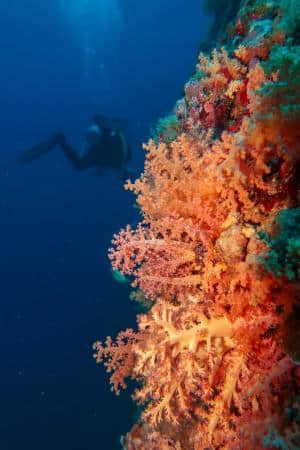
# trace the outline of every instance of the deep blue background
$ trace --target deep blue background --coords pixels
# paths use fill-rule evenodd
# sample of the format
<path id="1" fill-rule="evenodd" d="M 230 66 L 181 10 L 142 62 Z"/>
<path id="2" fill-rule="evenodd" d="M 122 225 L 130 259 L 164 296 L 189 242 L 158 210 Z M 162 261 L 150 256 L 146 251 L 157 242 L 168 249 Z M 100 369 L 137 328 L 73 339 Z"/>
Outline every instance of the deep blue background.
<path id="1" fill-rule="evenodd" d="M 0 450 L 112 450 L 120 448 L 119 436 L 131 427 L 134 408 L 125 392 L 119 399 L 110 392 L 105 372 L 93 361 L 91 346 L 94 341 L 134 324 L 134 310 L 128 298 L 128 289 L 112 280 L 107 256 L 107 250 L 112 234 L 125 224 L 136 220 L 132 196 L 122 190 L 121 182 L 110 172 L 101 177 L 78 173 L 70 167 L 59 150 L 27 167 L 20 167 L 14 162 L 18 153 L 54 131 L 62 129 L 74 145 L 79 147 L 90 118 L 96 109 L 101 113 L 128 118 L 130 141 L 133 148 L 133 166 L 140 172 L 143 160 L 141 144 L 147 137 L 157 118 L 166 114 L 181 95 L 184 82 L 192 72 L 197 60 L 199 44 L 205 36 L 207 20 L 202 14 L 199 0 L 119 0 L 124 24 L 114 41 L 114 32 L 106 40 L 104 49 L 100 34 L 92 33 L 99 60 L 109 72 L 108 85 L 97 84 L 97 73 L 92 73 L 93 85 L 89 87 L 83 80 L 81 36 L 66 21 L 54 0 L 1 1 L 0 14 L 1 69 L 0 74 L 0 127 L 1 131 L 0 182 L 0 275 L 1 279 L 0 338 L 1 359 L 0 376 Z"/>

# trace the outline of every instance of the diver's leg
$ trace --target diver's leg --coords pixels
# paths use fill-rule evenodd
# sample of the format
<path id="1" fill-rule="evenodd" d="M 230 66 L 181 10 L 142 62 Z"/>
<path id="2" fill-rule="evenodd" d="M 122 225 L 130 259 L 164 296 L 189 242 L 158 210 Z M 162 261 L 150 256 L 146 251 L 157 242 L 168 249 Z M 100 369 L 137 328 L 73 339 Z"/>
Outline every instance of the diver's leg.
<path id="1" fill-rule="evenodd" d="M 57 143 L 61 147 L 63 151 L 65 156 L 68 160 L 73 166 L 75 168 L 78 170 L 82 170 L 86 168 L 87 168 L 85 161 L 78 154 L 66 141 L 64 136 L 62 135 L 58 141 Z"/>

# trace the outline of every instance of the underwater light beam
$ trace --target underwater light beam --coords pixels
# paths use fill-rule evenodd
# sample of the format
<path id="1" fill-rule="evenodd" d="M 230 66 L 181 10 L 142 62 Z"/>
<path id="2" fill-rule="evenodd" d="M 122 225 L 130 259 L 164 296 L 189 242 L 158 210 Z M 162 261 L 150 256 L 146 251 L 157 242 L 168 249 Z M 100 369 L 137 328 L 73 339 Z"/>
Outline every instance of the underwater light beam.
<path id="1" fill-rule="evenodd" d="M 97 72 L 103 87 L 109 86 L 109 77 L 106 71 L 106 65 L 102 57 L 105 53 L 105 49 L 109 47 L 113 47 L 112 42 L 117 41 L 123 28 L 123 20 L 119 0 L 58 0 L 60 10 L 72 29 L 75 35 L 79 38 L 81 49 L 84 80 L 91 86 L 93 79 L 93 73 Z"/>
<path id="2" fill-rule="evenodd" d="M 83 22 L 92 19 L 99 28 L 99 32 L 107 32 L 114 33 L 120 31 L 123 25 L 123 21 L 120 7 L 119 0 L 59 0 L 60 7 L 65 16 L 73 23 L 75 27 L 81 28 Z"/>

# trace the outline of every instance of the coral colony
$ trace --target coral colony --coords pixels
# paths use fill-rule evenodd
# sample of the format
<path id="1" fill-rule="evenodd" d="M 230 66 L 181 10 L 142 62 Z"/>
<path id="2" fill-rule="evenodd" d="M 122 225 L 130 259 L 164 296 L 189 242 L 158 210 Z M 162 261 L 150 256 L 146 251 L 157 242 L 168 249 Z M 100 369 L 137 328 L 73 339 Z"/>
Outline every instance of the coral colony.
<path id="1" fill-rule="evenodd" d="M 137 317 L 137 330 L 128 329 L 119 333 L 115 341 L 110 338 L 95 344 L 96 360 L 104 363 L 111 376 L 112 389 L 118 394 L 128 379 L 135 380 L 136 388 L 132 398 L 142 409 L 138 421 L 122 440 L 123 448 L 129 450 L 213 450 L 300 449 L 300 443 L 300 207 L 300 0 L 244 0 L 236 19 L 228 26 L 223 43 L 209 54 L 201 54 L 194 76 L 185 84 L 184 97 L 176 104 L 174 114 L 158 122 L 156 135 L 146 145 L 145 170 L 137 181 L 125 184 L 134 193 L 143 218 L 136 228 L 128 226 L 115 236 L 109 255 L 114 269 L 133 277 L 134 298 L 149 307 Z"/>

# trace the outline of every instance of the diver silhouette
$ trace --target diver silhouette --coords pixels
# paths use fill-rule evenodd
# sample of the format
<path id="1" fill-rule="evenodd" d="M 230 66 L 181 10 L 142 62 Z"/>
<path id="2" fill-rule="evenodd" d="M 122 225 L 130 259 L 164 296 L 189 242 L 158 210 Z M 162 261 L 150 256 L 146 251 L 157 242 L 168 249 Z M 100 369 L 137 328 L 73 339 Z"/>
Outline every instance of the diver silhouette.
<path id="1" fill-rule="evenodd" d="M 126 122 L 118 119 L 108 119 L 98 113 L 93 117 L 92 124 L 88 129 L 80 152 L 71 147 L 68 143 L 64 134 L 60 132 L 55 134 L 48 139 L 32 147 L 19 155 L 17 159 L 20 164 L 27 164 L 49 153 L 53 148 L 57 146 L 61 147 L 65 156 L 74 168 L 81 171 L 87 169 L 96 168 L 99 175 L 102 169 L 109 168 L 115 169 L 119 174 L 121 178 L 124 178 L 132 171 L 124 166 L 131 159 L 131 152 L 124 134 L 121 130 Z"/>

